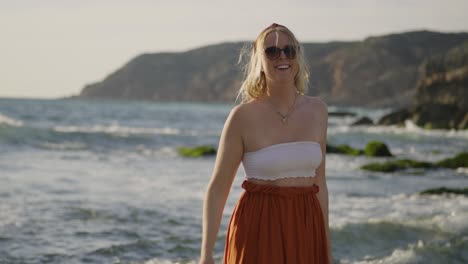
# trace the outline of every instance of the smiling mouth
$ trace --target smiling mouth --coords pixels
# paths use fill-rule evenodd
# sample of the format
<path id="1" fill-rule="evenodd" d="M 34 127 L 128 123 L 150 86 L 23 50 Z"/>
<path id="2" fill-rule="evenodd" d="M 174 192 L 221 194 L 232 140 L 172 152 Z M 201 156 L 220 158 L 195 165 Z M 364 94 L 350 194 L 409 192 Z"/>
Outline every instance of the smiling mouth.
<path id="1" fill-rule="evenodd" d="M 290 65 L 284 64 L 280 65 L 279 65 L 275 67 L 276 69 L 281 70 L 286 70 L 290 68 Z"/>

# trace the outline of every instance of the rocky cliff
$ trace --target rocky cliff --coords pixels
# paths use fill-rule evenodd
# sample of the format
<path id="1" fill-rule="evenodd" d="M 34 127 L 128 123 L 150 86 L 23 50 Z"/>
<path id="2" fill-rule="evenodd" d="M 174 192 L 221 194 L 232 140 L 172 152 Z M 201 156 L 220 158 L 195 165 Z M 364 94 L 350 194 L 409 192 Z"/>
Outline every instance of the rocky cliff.
<path id="1" fill-rule="evenodd" d="M 323 97 L 329 104 L 342 105 L 399 107 L 411 105 L 418 81 L 424 74 L 420 66 L 431 57 L 442 54 L 468 40 L 468 33 L 444 33 L 425 31 L 416 31 L 367 38 L 362 41 L 350 42 L 304 43 L 306 58 L 311 71 L 309 94 Z M 213 45 L 179 53 L 167 53 L 145 54 L 138 56 L 99 82 L 88 85 L 84 88 L 78 97 L 85 98 L 105 98 L 168 101 L 203 101 L 232 103 L 240 86 L 242 76 L 240 68 L 237 63 L 240 50 L 245 43 L 240 42 Z"/>
<path id="2" fill-rule="evenodd" d="M 468 129 L 468 40 L 442 54 L 435 55 L 425 60 L 421 66 L 421 77 L 416 86 L 416 91 L 412 105 L 396 111 L 382 118 L 379 122 L 381 124 L 394 124 L 403 123 L 406 119 L 410 119 L 420 126 L 428 128 L 443 128 Z"/>

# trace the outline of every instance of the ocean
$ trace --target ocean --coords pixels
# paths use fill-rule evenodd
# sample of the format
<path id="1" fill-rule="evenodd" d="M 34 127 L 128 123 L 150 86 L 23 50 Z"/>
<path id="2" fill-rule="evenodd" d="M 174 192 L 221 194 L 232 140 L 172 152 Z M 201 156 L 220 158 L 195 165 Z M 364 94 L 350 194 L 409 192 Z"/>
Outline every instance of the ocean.
<path id="1" fill-rule="evenodd" d="M 233 104 L 171 103 L 86 100 L 5 99 L 0 99 L 0 263 L 145 263 L 197 263 L 200 251 L 204 192 L 212 173 L 215 157 L 185 158 L 178 155 L 175 149 L 180 146 L 217 145 L 224 122 Z M 330 225 L 333 256 L 337 263 L 349 264 L 398 263 L 468 263 L 468 197 L 460 195 L 418 195 L 419 190 L 440 187 L 468 187 L 468 168 L 408 170 L 391 173 L 362 171 L 358 166 L 375 161 L 383 161 L 389 158 L 326 154 L 326 173 L 329 192 Z M 335 107 L 329 104 L 329 111 L 347 111 L 357 113 L 357 117 L 329 117 L 328 143 L 332 145 L 344 144 L 363 149 L 369 140 L 379 140 L 385 142 L 396 157 L 430 161 L 436 161 L 468 150 L 468 131 L 423 130 L 408 121 L 405 127 L 387 126 L 350 126 L 358 116 L 367 116 L 375 121 L 392 109 L 371 109 L 352 107 Z M 241 187 L 244 171 L 241 163 L 226 204 L 215 250 L 215 258 L 220 264 L 223 254 L 225 234 L 232 211 L 242 191 Z"/>

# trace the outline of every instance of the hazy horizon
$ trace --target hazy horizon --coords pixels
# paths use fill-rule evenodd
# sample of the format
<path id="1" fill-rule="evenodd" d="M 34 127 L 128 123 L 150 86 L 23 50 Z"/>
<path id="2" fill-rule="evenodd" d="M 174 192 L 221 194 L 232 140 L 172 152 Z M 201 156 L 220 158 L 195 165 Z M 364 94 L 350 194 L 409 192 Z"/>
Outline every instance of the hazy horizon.
<path id="1" fill-rule="evenodd" d="M 455 0 L 443 1 L 426 1 L 396 0 L 380 3 L 370 0 L 348 1 L 336 0 L 324 2 L 295 0 L 285 7 L 284 2 L 260 1 L 253 3 L 244 0 L 235 3 L 227 2 L 219 8 L 214 0 L 200 1 L 195 3 L 187 1 L 173 1 L 169 3 L 155 3 L 151 1 L 128 2 L 103 0 L 98 2 L 86 1 L 80 2 L 51 0 L 42 2 L 18 1 L 11 3 L 0 1 L 0 27 L 3 33 L 0 68 L 4 77 L 0 79 L 0 97 L 33 98 L 55 98 L 78 94 L 85 85 L 101 80 L 136 56 L 143 53 L 178 52 L 209 45 L 227 42 L 252 40 L 265 27 L 274 22 L 288 26 L 302 42 L 357 41 L 370 37 L 411 31 L 426 30 L 444 32 L 468 32 L 468 17 L 465 13 L 468 8 L 468 1 Z"/>

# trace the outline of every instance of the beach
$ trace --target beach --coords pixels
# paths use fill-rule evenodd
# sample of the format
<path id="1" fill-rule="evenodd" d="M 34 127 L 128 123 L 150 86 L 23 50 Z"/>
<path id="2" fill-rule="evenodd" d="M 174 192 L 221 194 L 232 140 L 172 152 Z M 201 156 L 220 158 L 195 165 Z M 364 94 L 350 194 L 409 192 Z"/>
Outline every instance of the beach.
<path id="1" fill-rule="evenodd" d="M 200 253 L 203 198 L 214 166 L 215 155 L 189 159 L 176 153 L 179 146 L 217 145 L 224 122 L 233 105 L 223 104 L 138 102 L 127 101 L 10 99 L 2 98 L 0 102 L 0 263 L 196 263 Z M 326 157 L 326 172 L 329 194 L 330 225 L 333 256 L 338 263 L 468 263 L 468 197 L 463 195 L 419 195 L 422 190 L 441 187 L 460 188 L 468 187 L 468 169 L 418 169 L 402 170 L 390 173 L 366 171 L 359 168 L 366 163 L 386 161 L 393 158 L 342 155 L 330 153 Z M 468 150 L 468 131 L 442 130 L 426 130 L 407 122 L 405 127 L 368 125 L 352 127 L 351 123 L 361 116 L 367 116 L 375 121 L 392 109 L 345 107 L 329 106 L 329 111 L 345 111 L 356 113 L 356 116 L 329 116 L 328 143 L 335 145 L 345 144 L 362 149 L 371 140 L 384 141 L 396 157 L 434 162 Z M 215 249 L 215 259 L 221 264 L 226 229 L 233 209 L 243 190 L 240 186 L 244 177 L 244 171 L 241 163 L 234 181 L 224 212 Z"/>

